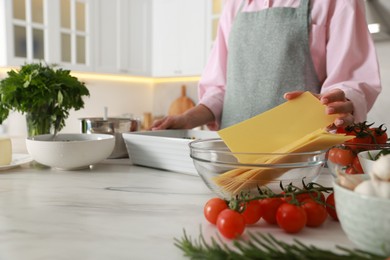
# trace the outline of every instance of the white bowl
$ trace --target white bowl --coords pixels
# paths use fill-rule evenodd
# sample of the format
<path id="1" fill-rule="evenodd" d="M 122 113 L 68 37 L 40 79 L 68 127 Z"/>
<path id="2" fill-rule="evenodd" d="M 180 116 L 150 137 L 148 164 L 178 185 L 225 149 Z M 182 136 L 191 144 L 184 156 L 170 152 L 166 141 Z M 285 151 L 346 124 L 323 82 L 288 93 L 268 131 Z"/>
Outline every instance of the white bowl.
<path id="1" fill-rule="evenodd" d="M 390 200 L 376 197 L 359 194 L 340 185 L 340 177 L 334 183 L 335 200 L 337 213 L 342 228 L 350 240 L 361 249 L 386 256 L 390 255 Z M 369 179 L 368 175 L 354 175 L 349 178 L 358 178 Z"/>
<path id="2" fill-rule="evenodd" d="M 115 138 L 113 135 L 103 134 L 79 134 L 74 133 L 70 134 L 57 134 L 54 139 L 52 134 L 34 136 L 26 139 L 26 145 L 28 153 L 32 156 L 34 160 L 41 164 L 55 168 L 66 170 L 74 170 L 88 167 L 105 159 L 112 153 L 115 143 Z"/>
<path id="3" fill-rule="evenodd" d="M 369 151 L 365 151 L 358 153 L 358 157 L 363 170 L 365 174 L 369 174 L 373 165 L 375 162 L 375 161 L 371 159 L 376 157 L 375 156 L 382 150 L 367 150 Z"/>

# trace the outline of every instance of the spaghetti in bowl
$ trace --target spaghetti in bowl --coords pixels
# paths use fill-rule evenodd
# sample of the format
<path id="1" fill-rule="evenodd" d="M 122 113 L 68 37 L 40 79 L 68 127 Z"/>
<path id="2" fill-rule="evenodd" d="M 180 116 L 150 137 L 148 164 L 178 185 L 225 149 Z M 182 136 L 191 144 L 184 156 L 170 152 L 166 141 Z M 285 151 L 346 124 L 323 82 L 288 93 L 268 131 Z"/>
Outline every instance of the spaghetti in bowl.
<path id="1" fill-rule="evenodd" d="M 280 185 L 284 186 L 291 184 L 298 187 L 302 187 L 302 179 L 306 183 L 316 181 L 326 161 L 326 150 L 308 152 L 286 153 L 235 153 L 231 152 L 222 139 L 217 138 L 213 139 L 206 139 L 193 141 L 189 143 L 190 149 L 190 155 L 198 173 L 208 188 L 218 196 L 222 198 L 228 199 L 241 193 L 256 193 L 259 187 L 266 187 L 276 192 L 280 190 Z"/>

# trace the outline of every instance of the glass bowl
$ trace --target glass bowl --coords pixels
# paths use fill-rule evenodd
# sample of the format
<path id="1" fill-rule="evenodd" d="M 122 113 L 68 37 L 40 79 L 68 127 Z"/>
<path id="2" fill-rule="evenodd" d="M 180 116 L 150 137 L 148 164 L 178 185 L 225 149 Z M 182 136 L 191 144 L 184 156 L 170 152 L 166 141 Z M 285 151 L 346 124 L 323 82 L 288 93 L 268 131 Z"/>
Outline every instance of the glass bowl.
<path id="1" fill-rule="evenodd" d="M 296 153 L 232 153 L 222 140 L 217 138 L 215 139 L 206 139 L 193 141 L 189 143 L 190 149 L 190 155 L 193 160 L 196 170 L 209 189 L 222 198 L 229 199 L 241 193 L 247 193 L 254 194 L 258 191 L 258 187 L 266 186 L 275 192 L 281 192 L 280 184 L 285 185 L 292 184 L 298 187 L 302 187 L 302 183 L 303 177 L 305 184 L 316 180 L 320 173 L 322 168 L 326 161 L 326 151 L 319 151 Z"/>
<path id="2" fill-rule="evenodd" d="M 375 154 L 377 153 L 377 150 L 390 149 L 390 143 L 384 144 L 374 144 L 344 143 L 333 147 L 328 151 L 327 156 L 327 165 L 331 173 L 335 178 L 341 174 L 361 174 L 368 173 L 364 171 L 364 167 L 366 162 L 362 160 L 362 156 L 358 156 L 360 153 L 361 155 L 366 151 L 370 151 Z"/>

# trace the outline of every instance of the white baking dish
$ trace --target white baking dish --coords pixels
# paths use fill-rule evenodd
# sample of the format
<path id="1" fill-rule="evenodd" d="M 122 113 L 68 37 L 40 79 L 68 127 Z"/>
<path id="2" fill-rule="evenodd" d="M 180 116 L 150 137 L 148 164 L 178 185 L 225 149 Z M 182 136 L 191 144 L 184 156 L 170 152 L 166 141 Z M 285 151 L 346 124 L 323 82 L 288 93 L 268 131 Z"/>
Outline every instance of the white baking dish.
<path id="1" fill-rule="evenodd" d="M 183 173 L 197 175 L 197 172 L 194 166 L 193 161 L 190 157 L 189 141 L 190 142 L 196 139 L 219 138 L 218 134 L 214 131 L 198 130 L 162 130 L 158 131 L 152 131 L 132 132 L 124 133 L 122 134 L 127 148 L 130 159 L 133 164 Z"/>

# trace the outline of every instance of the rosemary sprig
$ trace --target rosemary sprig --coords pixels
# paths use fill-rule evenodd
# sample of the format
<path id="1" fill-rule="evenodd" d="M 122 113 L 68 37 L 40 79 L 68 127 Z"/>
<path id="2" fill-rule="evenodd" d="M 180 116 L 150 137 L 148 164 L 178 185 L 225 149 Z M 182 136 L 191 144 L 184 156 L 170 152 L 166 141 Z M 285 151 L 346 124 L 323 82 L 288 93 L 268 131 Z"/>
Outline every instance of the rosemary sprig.
<path id="1" fill-rule="evenodd" d="M 348 249 L 340 246 L 336 246 L 339 252 L 321 249 L 312 245 L 305 245 L 296 239 L 291 244 L 278 240 L 270 234 L 264 234 L 259 232 L 253 233 L 248 233 L 248 240 L 239 239 L 233 241 L 231 248 L 218 237 L 218 241 L 213 236 L 208 244 L 201 233 L 198 240 L 194 240 L 184 232 L 184 236 L 180 239 L 175 238 L 175 245 L 185 253 L 183 255 L 193 260 L 205 260 L 209 259 L 216 260 L 240 260 L 263 259 L 268 260 L 280 259 L 303 260 L 308 260 L 312 259 L 319 260 L 344 260 L 348 259 L 359 260 L 383 260 L 387 258 L 371 253 L 356 249 Z"/>

